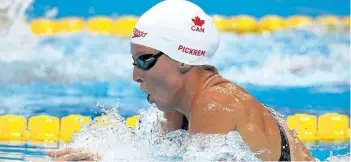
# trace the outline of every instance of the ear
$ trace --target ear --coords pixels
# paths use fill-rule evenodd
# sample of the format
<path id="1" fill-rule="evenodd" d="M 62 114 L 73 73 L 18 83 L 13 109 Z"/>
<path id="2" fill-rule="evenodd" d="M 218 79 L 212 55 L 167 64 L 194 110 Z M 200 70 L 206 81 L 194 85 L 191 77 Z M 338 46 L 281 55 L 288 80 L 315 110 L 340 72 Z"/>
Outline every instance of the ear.
<path id="1" fill-rule="evenodd" d="M 181 73 L 184 73 L 188 71 L 191 67 L 192 66 L 184 63 L 177 62 L 179 63 L 176 65 L 178 65 L 178 69 L 179 69 Z"/>

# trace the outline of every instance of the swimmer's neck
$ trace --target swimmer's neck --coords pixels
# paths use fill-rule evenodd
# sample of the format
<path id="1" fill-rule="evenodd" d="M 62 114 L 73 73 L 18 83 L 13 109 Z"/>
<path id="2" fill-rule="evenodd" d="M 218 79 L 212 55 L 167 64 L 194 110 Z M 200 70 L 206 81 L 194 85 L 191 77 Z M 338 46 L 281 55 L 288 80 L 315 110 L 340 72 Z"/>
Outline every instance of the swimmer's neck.
<path id="1" fill-rule="evenodd" d="M 192 67 L 189 71 L 184 74 L 183 79 L 184 85 L 182 89 L 182 93 L 180 94 L 181 98 L 177 110 L 178 111 L 184 115 L 185 115 L 188 120 L 190 120 L 188 116 L 191 110 L 192 104 L 193 106 L 193 101 L 194 97 L 201 93 L 203 90 L 212 85 L 216 84 L 215 82 L 216 78 L 221 78 L 221 77 L 218 73 L 218 72 L 206 70 L 199 67 Z"/>

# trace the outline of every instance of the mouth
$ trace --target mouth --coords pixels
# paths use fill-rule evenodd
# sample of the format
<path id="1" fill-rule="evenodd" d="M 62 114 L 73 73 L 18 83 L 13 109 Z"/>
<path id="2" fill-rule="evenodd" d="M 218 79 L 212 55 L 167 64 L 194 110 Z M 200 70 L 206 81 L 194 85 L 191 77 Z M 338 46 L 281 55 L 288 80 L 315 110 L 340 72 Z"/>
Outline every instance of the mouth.
<path id="1" fill-rule="evenodd" d="M 149 104 L 152 104 L 153 102 L 152 100 L 151 102 L 151 97 L 149 96 L 151 96 L 148 92 L 141 88 L 140 89 L 147 94 L 147 97 L 146 97 Z"/>

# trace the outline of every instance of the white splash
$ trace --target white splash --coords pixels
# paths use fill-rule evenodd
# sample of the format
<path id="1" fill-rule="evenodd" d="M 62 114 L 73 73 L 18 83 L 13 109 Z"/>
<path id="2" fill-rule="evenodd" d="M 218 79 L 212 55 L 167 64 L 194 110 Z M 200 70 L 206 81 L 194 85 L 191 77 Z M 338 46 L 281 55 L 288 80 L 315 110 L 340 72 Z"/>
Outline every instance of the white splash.
<path id="1" fill-rule="evenodd" d="M 79 133 L 73 139 L 72 143 L 61 148 L 66 147 L 85 148 L 90 151 L 102 155 L 101 161 L 214 161 L 218 160 L 239 161 L 261 161 L 255 155 L 269 150 L 262 150 L 254 153 L 250 151 L 248 147 L 244 142 L 239 133 L 234 131 L 224 135 L 215 134 L 213 135 L 203 135 L 205 134 L 190 135 L 184 130 L 178 130 L 167 134 L 163 136 L 160 124 L 164 122 L 163 113 L 154 106 L 146 110 L 141 110 L 139 118 L 140 121 L 135 129 L 129 128 L 126 124 L 124 118 L 119 115 L 117 106 L 107 111 L 106 110 L 105 123 L 95 128 L 96 121 L 89 125 L 85 125 Z M 268 107 L 268 109 L 279 122 L 283 122 L 283 116 Z M 350 156 L 349 155 L 341 156 L 332 156 L 328 159 L 338 160 L 342 160 Z"/>
<path id="2" fill-rule="evenodd" d="M 186 131 L 182 130 L 171 132 L 162 137 L 160 123 L 165 121 L 162 115 L 163 113 L 153 106 L 146 111 L 141 111 L 140 119 L 141 123 L 139 123 L 136 129 L 132 129 L 126 126 L 124 119 L 118 113 L 115 108 L 107 112 L 109 124 L 94 129 L 92 125 L 84 127 L 76 137 L 70 146 L 73 147 L 83 147 L 93 152 L 97 152 L 103 156 L 102 161 L 135 161 L 146 160 L 150 161 L 167 160 L 197 161 L 224 160 L 247 161 L 258 161 L 254 153 L 250 152 L 248 147 L 243 141 L 240 135 L 236 132 L 231 132 L 226 135 L 189 135 Z"/>

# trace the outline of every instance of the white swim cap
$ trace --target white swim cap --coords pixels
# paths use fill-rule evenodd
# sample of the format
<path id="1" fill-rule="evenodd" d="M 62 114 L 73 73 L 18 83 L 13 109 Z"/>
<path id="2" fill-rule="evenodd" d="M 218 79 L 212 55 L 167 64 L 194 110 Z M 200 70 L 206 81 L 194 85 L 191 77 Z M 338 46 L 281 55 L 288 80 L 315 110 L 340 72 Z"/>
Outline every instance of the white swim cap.
<path id="1" fill-rule="evenodd" d="M 186 0 L 166 0 L 157 4 L 142 15 L 137 22 L 131 37 L 131 42 L 137 44 L 146 46 L 163 52 L 173 59 L 177 61 L 191 65 L 209 65 L 209 59 L 214 55 L 218 48 L 220 43 L 218 31 L 211 17 L 204 12 L 200 7 Z"/>

